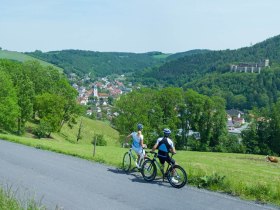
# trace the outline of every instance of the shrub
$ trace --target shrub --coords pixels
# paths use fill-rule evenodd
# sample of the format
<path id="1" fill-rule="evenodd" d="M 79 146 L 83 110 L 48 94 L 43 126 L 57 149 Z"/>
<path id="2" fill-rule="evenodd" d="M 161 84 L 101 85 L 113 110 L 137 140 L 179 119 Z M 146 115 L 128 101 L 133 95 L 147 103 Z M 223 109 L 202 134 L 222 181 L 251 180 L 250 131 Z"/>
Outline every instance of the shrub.
<path id="1" fill-rule="evenodd" d="M 225 177 L 225 176 L 218 175 L 217 173 L 213 173 L 212 175 L 201 175 L 204 173 L 198 173 L 198 174 L 194 176 L 189 179 L 190 182 L 196 185 L 200 188 L 208 188 L 215 187 L 223 185 Z"/>
<path id="2" fill-rule="evenodd" d="M 95 138 L 96 140 L 96 145 L 99 146 L 106 146 L 107 144 L 106 140 L 104 139 L 104 135 L 100 134 L 96 134 L 96 136 L 95 134 L 91 143 L 94 144 L 95 144 Z"/>

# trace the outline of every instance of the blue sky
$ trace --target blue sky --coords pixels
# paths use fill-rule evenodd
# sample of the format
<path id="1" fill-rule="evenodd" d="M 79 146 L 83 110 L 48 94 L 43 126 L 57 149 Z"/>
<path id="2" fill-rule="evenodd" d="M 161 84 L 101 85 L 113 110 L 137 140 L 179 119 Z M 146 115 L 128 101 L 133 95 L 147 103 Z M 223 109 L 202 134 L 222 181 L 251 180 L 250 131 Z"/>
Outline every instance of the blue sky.
<path id="1" fill-rule="evenodd" d="M 106 52 L 138 52 L 159 51 L 167 53 L 181 52 L 196 49 L 209 49 L 213 50 L 236 49 L 258 43 L 266 39 L 280 34 L 280 15 L 279 11 L 280 5 L 280 0 L 158 0 L 30 0 L 0 0 L 0 48 L 9 50 L 23 52 L 38 50 L 47 51 L 70 49 L 76 49 Z"/>

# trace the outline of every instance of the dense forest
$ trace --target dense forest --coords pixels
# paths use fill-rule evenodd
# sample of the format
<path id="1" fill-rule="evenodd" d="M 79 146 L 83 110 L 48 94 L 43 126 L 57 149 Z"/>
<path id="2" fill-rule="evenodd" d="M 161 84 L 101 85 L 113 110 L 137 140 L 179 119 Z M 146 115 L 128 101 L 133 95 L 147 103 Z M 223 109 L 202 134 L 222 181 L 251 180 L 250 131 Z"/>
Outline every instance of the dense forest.
<path id="1" fill-rule="evenodd" d="M 210 96 L 214 95 L 223 97 L 227 103 L 227 109 L 237 108 L 243 110 L 250 110 L 254 107 L 263 107 L 270 106 L 271 104 L 276 102 L 280 95 L 280 66 L 275 65 L 275 66 L 263 70 L 260 74 L 254 73 L 238 73 L 210 74 L 200 79 L 187 83 L 182 87 L 186 89 L 192 88 L 200 93 Z"/>
<path id="2" fill-rule="evenodd" d="M 158 68 L 146 68 L 145 71 L 137 72 L 137 76 L 130 79 L 136 82 L 140 82 L 149 86 L 168 86 L 183 87 L 185 90 L 191 88 L 201 93 L 209 96 L 216 95 L 223 97 L 227 101 L 226 105 L 227 109 L 235 108 L 243 110 L 255 107 L 264 107 L 276 102 L 280 94 L 279 72 L 280 68 L 280 36 L 277 36 L 252 46 L 235 50 L 211 51 L 202 51 L 203 53 L 187 55 L 178 59 L 167 62 Z M 268 58 L 270 62 L 270 67 L 263 68 L 260 74 L 256 73 L 239 73 L 231 71 L 230 65 L 244 63 L 259 63 L 263 61 Z"/>
<path id="3" fill-rule="evenodd" d="M 210 73 L 225 73 L 230 71 L 230 64 L 247 63 L 258 63 L 266 59 L 269 59 L 272 66 L 275 63 L 280 63 L 280 35 L 275 37 L 268 39 L 262 42 L 249 47 L 242 48 L 235 50 L 208 51 L 202 51 L 203 53 L 192 54 L 188 54 L 175 60 L 173 60 L 164 64 L 158 68 L 150 68 L 143 72 L 137 72 L 141 74 L 136 78 L 140 78 L 144 83 L 146 79 L 152 78 L 156 81 L 161 83 L 161 84 L 181 86 L 188 82 L 201 78 Z"/>
<path id="4" fill-rule="evenodd" d="M 148 67 L 155 66 L 162 64 L 165 60 L 168 55 L 159 52 L 139 53 L 108 52 L 100 52 L 77 50 L 63 50 L 61 51 L 56 51 L 48 52 L 44 53 L 40 51 L 31 52 L 26 54 L 45 61 L 56 65 L 64 69 L 66 74 L 75 73 L 79 75 L 84 74 L 90 73 L 93 78 L 96 76 L 101 77 L 106 76 L 112 74 L 117 74 L 132 73 L 143 69 Z"/>

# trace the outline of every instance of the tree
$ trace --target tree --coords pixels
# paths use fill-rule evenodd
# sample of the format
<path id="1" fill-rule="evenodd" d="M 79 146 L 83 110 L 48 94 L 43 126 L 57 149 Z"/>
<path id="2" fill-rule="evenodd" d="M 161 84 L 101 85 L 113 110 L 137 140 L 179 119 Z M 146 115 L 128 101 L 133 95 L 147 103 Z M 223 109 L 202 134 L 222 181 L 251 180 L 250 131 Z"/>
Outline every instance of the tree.
<path id="1" fill-rule="evenodd" d="M 17 103 L 18 101 L 15 88 L 13 86 L 12 80 L 8 74 L 2 71 L 1 67 L 0 70 L 0 119 L 0 127 L 5 130 L 14 131 L 16 123 L 16 120 L 19 114 L 19 107 Z"/>
<path id="2" fill-rule="evenodd" d="M 183 103 L 183 90 L 180 88 L 176 88 L 168 87 L 170 88 L 165 88 L 159 91 L 158 97 L 157 101 L 163 113 L 163 119 L 162 123 L 163 127 L 168 127 L 172 130 L 177 130 L 177 126 L 179 122 L 177 107 L 181 104 Z"/>
<path id="3" fill-rule="evenodd" d="M 270 126 L 271 137 L 269 145 L 271 149 L 274 153 L 280 154 L 280 112 L 279 114 L 280 106 L 280 100 L 274 105 L 273 105 L 271 113 L 271 117 Z"/>
<path id="4" fill-rule="evenodd" d="M 16 87 L 18 98 L 18 104 L 20 108 L 20 112 L 18 118 L 18 134 L 20 135 L 23 131 L 25 127 L 25 123 L 32 118 L 33 110 L 33 105 L 35 94 L 34 89 L 34 85 L 25 72 L 21 71 L 22 72 L 19 72 L 16 78 Z"/>
<path id="5" fill-rule="evenodd" d="M 257 128 L 257 124 L 256 122 L 252 122 L 250 126 L 250 129 L 242 131 L 241 135 L 242 139 L 242 142 L 245 146 L 246 153 L 257 154 L 261 153 L 260 152 L 260 150 L 258 142 Z"/>
<path id="6" fill-rule="evenodd" d="M 76 90 L 70 85 L 66 77 L 60 72 L 56 69 L 50 66 L 45 67 L 41 66 L 38 62 L 24 62 L 24 68 L 32 80 L 34 87 L 35 95 L 39 96 L 47 93 L 61 97 L 64 102 L 63 104 L 63 108 L 59 114 L 63 116 L 57 118 L 60 119 L 59 126 L 57 131 L 59 131 L 66 122 L 71 128 L 76 122 L 75 120 L 81 112 L 81 107 L 76 103 L 76 99 L 78 94 Z M 34 117 L 37 111 L 38 106 L 34 106 L 33 110 L 34 112 Z M 33 76 L 36 75 L 36 77 Z"/>
<path id="7" fill-rule="evenodd" d="M 37 112 L 37 116 L 38 116 L 40 120 L 40 124 L 42 124 L 46 125 L 42 127 L 48 127 L 47 134 L 48 138 L 51 134 L 51 132 L 59 131 L 61 122 L 63 119 L 63 111 L 65 104 L 67 101 L 62 97 L 57 95 L 46 93 L 43 94 L 38 96 L 36 96 L 36 102 L 35 104 Z"/>
<path id="8" fill-rule="evenodd" d="M 206 151 L 209 147 L 213 148 L 218 145 L 221 137 L 227 134 L 226 129 L 226 120 L 225 105 L 225 101 L 221 98 L 216 96 L 211 98 L 200 94 L 192 90 L 188 90 L 185 95 L 185 99 L 186 109 L 187 116 L 189 129 L 191 129 L 200 133 L 200 143 L 199 150 Z"/>
<path id="9" fill-rule="evenodd" d="M 217 97 L 215 96 L 211 98 L 214 103 L 213 106 L 212 111 L 213 113 L 211 121 L 212 133 L 210 140 L 209 145 L 211 148 L 214 148 L 218 146 L 220 141 L 222 137 L 226 136 L 227 134 L 226 120 L 227 120 L 225 108 L 225 100 L 220 97 Z"/>

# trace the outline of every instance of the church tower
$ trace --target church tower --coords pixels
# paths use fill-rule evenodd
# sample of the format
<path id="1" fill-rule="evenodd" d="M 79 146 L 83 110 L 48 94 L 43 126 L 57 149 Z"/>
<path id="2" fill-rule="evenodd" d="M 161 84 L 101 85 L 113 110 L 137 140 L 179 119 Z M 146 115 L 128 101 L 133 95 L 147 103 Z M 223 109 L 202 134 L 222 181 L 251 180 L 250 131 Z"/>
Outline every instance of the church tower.
<path id="1" fill-rule="evenodd" d="M 95 84 L 93 89 L 94 89 L 93 95 L 94 93 L 94 97 L 98 97 L 98 93 L 97 86 Z"/>

